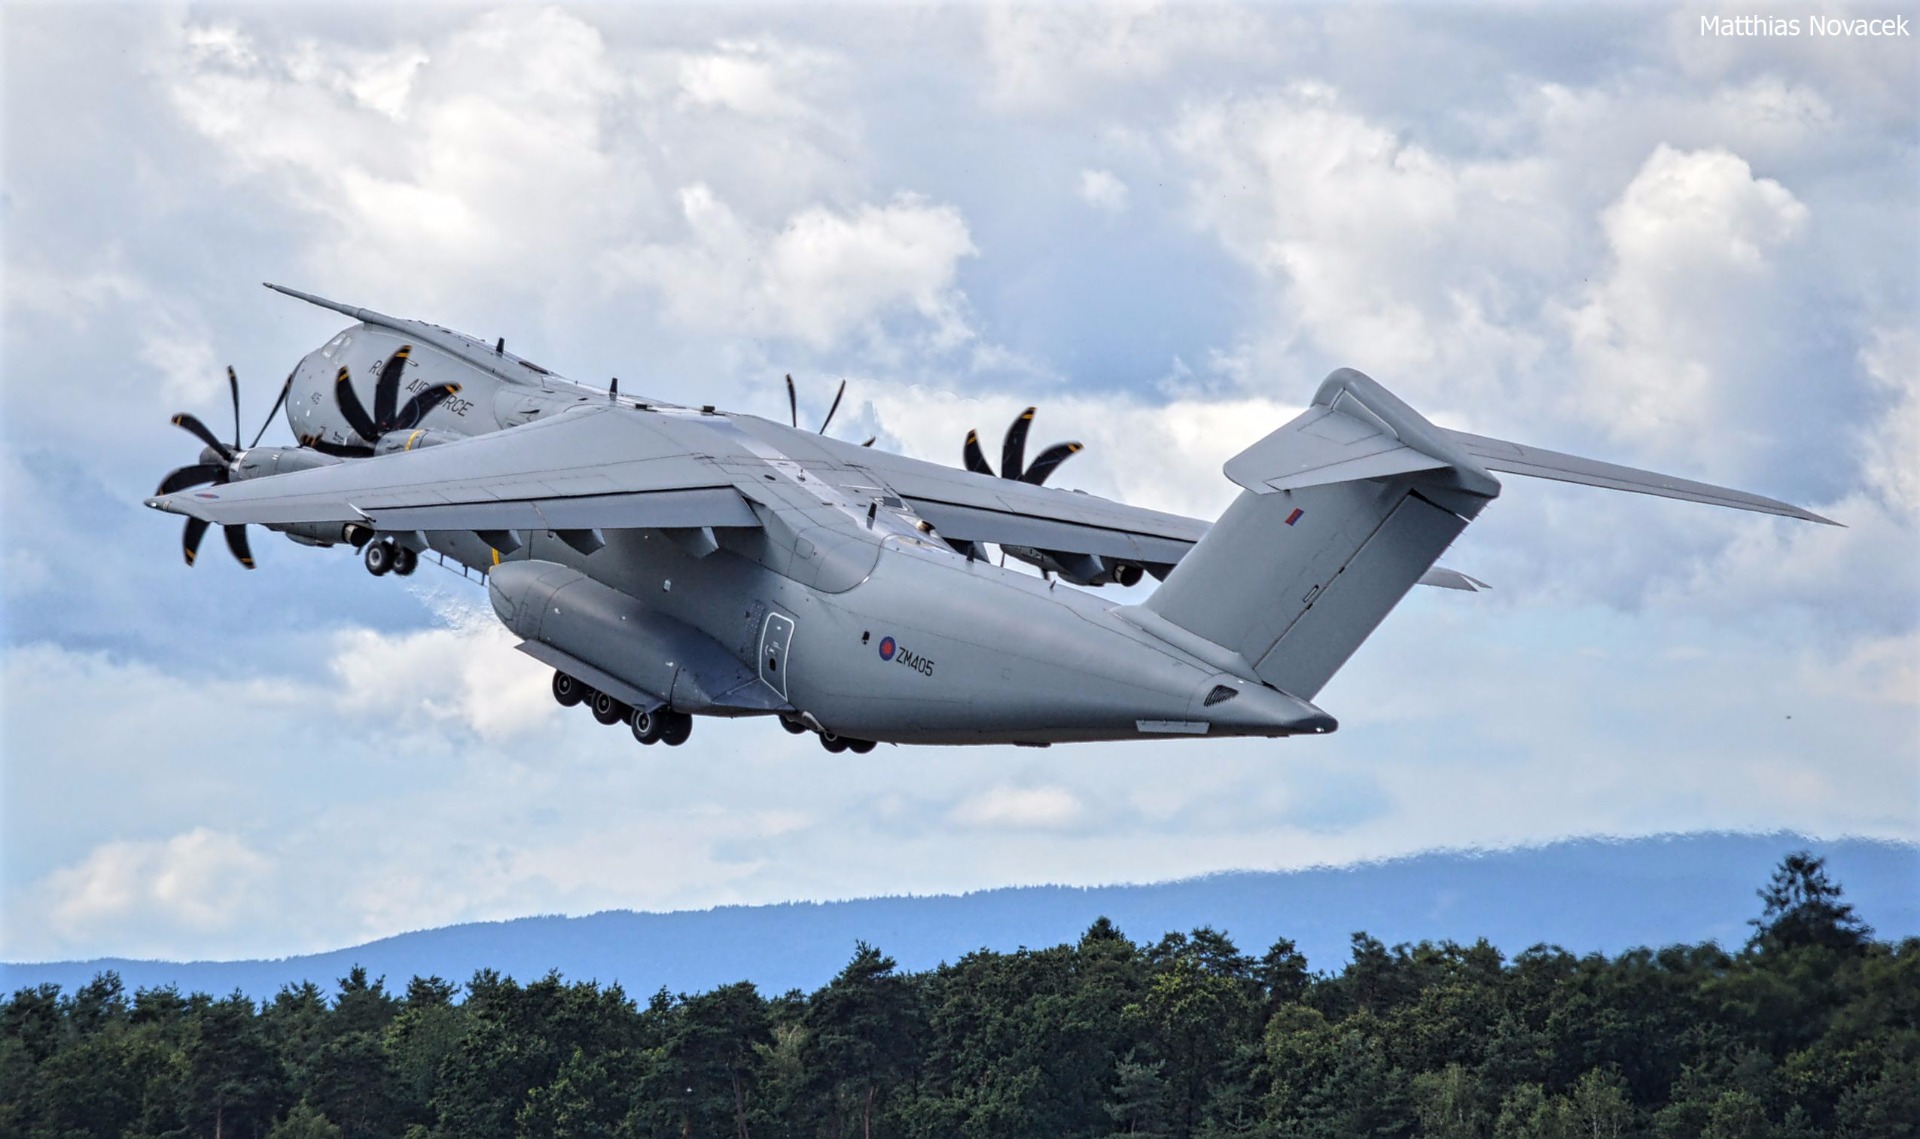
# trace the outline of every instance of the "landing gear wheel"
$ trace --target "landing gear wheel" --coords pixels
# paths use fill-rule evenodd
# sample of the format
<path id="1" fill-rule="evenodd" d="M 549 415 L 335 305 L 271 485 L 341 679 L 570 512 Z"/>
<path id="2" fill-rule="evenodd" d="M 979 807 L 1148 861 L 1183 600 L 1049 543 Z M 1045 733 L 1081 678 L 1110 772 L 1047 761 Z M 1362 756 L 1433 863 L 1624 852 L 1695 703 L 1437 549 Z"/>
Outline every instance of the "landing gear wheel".
<path id="1" fill-rule="evenodd" d="M 635 710 L 630 722 L 633 737 L 642 745 L 652 745 L 661 740 L 666 728 L 666 718 L 673 714 L 663 709 L 650 711 Z"/>
<path id="2" fill-rule="evenodd" d="M 659 714 L 663 723 L 661 739 L 667 746 L 676 747 L 685 743 L 690 737 L 693 725 L 691 715 L 680 711 L 663 711 Z"/>
<path id="3" fill-rule="evenodd" d="M 601 724 L 610 726 L 625 721 L 631 713 L 631 709 L 622 702 L 606 693 L 596 692 L 591 699 L 591 710 L 594 717 Z"/>
<path id="4" fill-rule="evenodd" d="M 832 733 L 823 732 L 820 737 L 822 746 L 830 753 L 843 753 L 849 749 L 849 741 Z"/>
<path id="5" fill-rule="evenodd" d="M 363 558 L 366 569 L 374 576 L 383 576 L 395 567 L 395 546 L 385 541 L 368 542 L 364 549 Z"/>
<path id="6" fill-rule="evenodd" d="M 779 720 L 781 727 L 788 733 L 797 735 L 805 733 L 808 729 L 799 721 L 782 716 Z"/>
<path id="7" fill-rule="evenodd" d="M 393 549 L 393 563 L 392 572 L 400 576 L 409 576 L 417 569 L 418 557 L 415 551 L 408 547 L 395 545 Z"/>
<path id="8" fill-rule="evenodd" d="M 556 670 L 552 683 L 552 692 L 555 699 L 561 706 L 570 707 L 578 705 L 585 699 L 588 689 L 580 681 L 566 673 Z"/>
<path id="9" fill-rule="evenodd" d="M 846 740 L 848 750 L 856 754 L 868 754 L 876 747 L 875 741 L 862 740 Z"/>

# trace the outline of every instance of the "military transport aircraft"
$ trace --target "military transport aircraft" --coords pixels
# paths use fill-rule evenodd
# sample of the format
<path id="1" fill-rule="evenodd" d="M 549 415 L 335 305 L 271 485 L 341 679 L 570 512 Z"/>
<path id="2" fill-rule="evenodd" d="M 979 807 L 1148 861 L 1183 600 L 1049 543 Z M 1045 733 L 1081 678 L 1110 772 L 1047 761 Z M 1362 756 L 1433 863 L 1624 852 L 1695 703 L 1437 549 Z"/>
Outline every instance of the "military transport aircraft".
<path id="1" fill-rule="evenodd" d="M 423 554 L 484 574 L 492 606 L 526 653 L 554 669 L 553 695 L 646 742 L 684 743 L 695 715 L 768 717 L 837 751 L 867 752 L 876 743 L 983 744 L 1328 733 L 1337 721 L 1310 701 L 1410 588 L 1420 583 L 1472 590 L 1481 584 L 1434 561 L 1501 490 L 1498 471 L 1829 522 L 1774 499 L 1437 427 L 1361 372 L 1335 370 L 1301 415 L 1226 462 L 1224 472 L 1243 492 L 1211 525 L 1042 484 L 1080 445 L 1062 444 L 1024 464 L 1029 409 L 1010 431 L 997 475 L 969 434 L 960 471 L 799 428 L 775 421 L 573 383 L 493 342 L 268 285 L 357 322 L 299 361 L 279 394 L 297 446 L 240 445 L 238 385 L 229 369 L 237 425 L 231 446 L 190 415 L 173 419 L 207 444 L 199 462 L 169 473 L 147 505 L 187 517 L 183 550 L 190 565 L 209 525 L 221 525 L 232 553 L 252 567 L 246 527 L 257 524 L 311 546 L 354 545 L 373 574 L 410 574 Z M 1116 604 L 1072 585 L 1135 584 L 1149 573 L 1160 582 L 1141 604 Z M 1039 576 L 990 561 L 988 543 L 1042 568 Z"/>

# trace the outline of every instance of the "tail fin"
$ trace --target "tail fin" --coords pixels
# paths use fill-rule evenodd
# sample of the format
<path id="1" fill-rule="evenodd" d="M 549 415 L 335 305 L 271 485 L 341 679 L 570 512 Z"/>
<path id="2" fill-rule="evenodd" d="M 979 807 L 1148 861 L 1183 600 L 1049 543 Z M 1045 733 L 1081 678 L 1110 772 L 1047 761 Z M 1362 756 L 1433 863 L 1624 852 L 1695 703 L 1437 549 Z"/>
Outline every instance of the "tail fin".
<path id="1" fill-rule="evenodd" d="M 1359 372 L 1342 369 L 1324 381 L 1307 412 L 1226 463 L 1225 473 L 1245 490 L 1144 604 L 1162 619 L 1238 653 L 1265 683 L 1310 700 L 1483 507 L 1500 493 L 1500 483 L 1433 424 Z"/>
<path id="2" fill-rule="evenodd" d="M 1491 469 L 1828 522 L 1816 514 L 1760 496 L 1443 429 L 1431 423 L 1366 375 L 1341 368 L 1321 384 L 1308 411 L 1227 462 L 1224 473 L 1245 490 L 1144 604 L 1163 620 L 1238 654 L 1264 682 L 1302 699 L 1312 699 L 1473 518 L 1502 490 Z"/>

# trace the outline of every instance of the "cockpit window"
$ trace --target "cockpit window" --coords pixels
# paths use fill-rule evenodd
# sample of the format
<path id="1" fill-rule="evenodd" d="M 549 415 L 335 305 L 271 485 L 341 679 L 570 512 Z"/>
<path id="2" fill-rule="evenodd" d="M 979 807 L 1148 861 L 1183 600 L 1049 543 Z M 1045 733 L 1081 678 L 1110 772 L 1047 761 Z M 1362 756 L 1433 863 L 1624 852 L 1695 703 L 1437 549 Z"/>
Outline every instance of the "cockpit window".
<path id="1" fill-rule="evenodd" d="M 346 333 L 341 333 L 328 342 L 320 351 L 324 358 L 332 359 L 350 347 L 352 343 L 352 337 Z"/>

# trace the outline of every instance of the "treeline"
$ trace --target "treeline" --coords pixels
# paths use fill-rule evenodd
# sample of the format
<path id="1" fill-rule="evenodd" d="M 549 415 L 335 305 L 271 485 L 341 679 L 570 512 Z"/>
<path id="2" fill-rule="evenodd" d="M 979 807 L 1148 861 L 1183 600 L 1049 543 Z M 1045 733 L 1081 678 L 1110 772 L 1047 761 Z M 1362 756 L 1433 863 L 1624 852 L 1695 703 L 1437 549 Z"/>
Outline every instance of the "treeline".
<path id="1" fill-rule="evenodd" d="M 1733 953 L 1711 944 L 1582 956 L 1540 946 L 1508 959 L 1487 944 L 1391 946 L 1359 933 L 1341 971 L 1315 974 L 1288 940 L 1252 957 L 1210 928 L 1136 945 L 1103 918 L 1075 944 L 1013 953 L 979 952 L 926 973 L 907 974 L 865 944 L 825 988 L 765 998 L 746 982 L 691 996 L 660 993 L 639 1004 L 620 989 L 550 976 L 526 985 L 484 970 L 463 986 L 417 977 L 396 993 L 356 968 L 330 996 L 311 983 L 285 988 L 269 1003 L 147 988 L 129 996 L 111 973 L 67 995 L 54 986 L 17 990 L 0 1010 L 0 1136 L 474 1139 L 497 1137 L 965 1137 L 1412 1136 L 1550 1139 L 1632 1136 L 1768 1139 L 1820 1135 L 1892 1137 L 1920 1135 L 1920 939 L 1875 941 L 1815 858 L 1793 855 L 1773 875 L 1750 943 Z"/>

